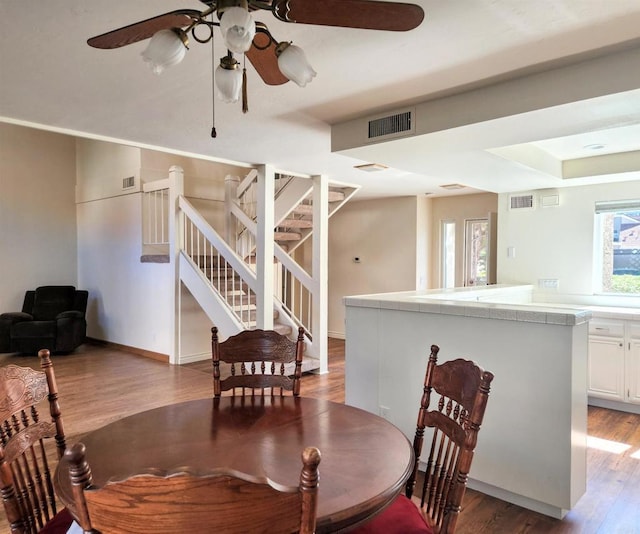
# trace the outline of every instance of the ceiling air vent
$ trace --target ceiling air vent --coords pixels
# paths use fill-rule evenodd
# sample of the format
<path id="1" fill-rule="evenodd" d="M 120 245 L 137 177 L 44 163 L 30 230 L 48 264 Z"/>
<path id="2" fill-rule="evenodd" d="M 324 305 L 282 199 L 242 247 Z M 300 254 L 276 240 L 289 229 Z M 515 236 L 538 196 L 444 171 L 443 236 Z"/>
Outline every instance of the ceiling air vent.
<path id="1" fill-rule="evenodd" d="M 514 195 L 509 197 L 509 206 L 511 210 L 518 209 L 534 209 L 534 199 L 533 194 L 527 194 L 525 195 Z"/>
<path id="2" fill-rule="evenodd" d="M 131 177 L 123 178 L 122 183 L 122 189 L 128 189 L 134 187 L 135 183 L 135 177 L 133 176 L 129 176 Z"/>
<path id="3" fill-rule="evenodd" d="M 405 112 L 399 113 L 370 120 L 368 123 L 368 139 L 376 139 L 381 137 L 394 136 L 413 131 L 412 119 L 413 111 L 407 111 Z"/>

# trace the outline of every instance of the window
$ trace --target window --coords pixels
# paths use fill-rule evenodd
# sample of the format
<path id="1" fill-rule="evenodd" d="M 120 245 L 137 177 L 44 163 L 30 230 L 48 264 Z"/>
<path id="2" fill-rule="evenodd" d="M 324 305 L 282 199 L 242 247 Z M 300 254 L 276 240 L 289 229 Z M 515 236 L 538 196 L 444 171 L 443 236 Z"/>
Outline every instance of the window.
<path id="1" fill-rule="evenodd" d="M 596 202 L 595 211 L 595 260 L 596 285 L 603 293 L 640 294 L 640 200 L 632 201 Z"/>
<path id="2" fill-rule="evenodd" d="M 441 221 L 441 235 L 440 239 L 441 245 L 441 288 L 451 288 L 455 287 L 455 221 Z"/>

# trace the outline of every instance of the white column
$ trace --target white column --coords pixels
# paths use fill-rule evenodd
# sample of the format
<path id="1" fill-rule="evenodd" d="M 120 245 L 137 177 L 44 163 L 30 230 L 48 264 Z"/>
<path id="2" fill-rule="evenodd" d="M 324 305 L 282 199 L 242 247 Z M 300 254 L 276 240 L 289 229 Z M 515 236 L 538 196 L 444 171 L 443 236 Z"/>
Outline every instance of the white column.
<path id="1" fill-rule="evenodd" d="M 312 176 L 313 184 L 313 223 L 312 246 L 312 275 L 314 282 L 312 317 L 313 351 L 312 355 L 320 360 L 319 374 L 328 373 L 328 191 L 328 177 L 324 175 Z"/>
<path id="2" fill-rule="evenodd" d="M 183 169 L 178 166 L 172 166 L 169 171 L 169 260 L 174 278 L 173 282 L 174 288 L 172 295 L 173 324 L 169 360 L 171 364 L 180 364 L 180 358 L 181 302 L 180 293 L 179 254 L 182 246 L 183 232 L 183 220 L 178 205 L 178 201 L 184 192 L 184 176 Z"/>
<path id="3" fill-rule="evenodd" d="M 256 251 L 257 301 L 257 328 L 273 329 L 274 292 L 274 219 L 275 171 L 270 165 L 259 165 L 258 169 L 257 222 Z"/>

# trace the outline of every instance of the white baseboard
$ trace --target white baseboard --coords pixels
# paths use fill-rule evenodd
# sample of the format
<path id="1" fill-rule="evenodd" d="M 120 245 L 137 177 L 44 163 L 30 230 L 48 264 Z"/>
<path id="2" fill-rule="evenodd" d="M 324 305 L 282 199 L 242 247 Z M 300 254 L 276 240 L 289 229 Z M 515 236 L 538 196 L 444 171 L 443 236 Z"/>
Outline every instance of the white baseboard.
<path id="1" fill-rule="evenodd" d="M 542 514 L 557 519 L 563 519 L 568 512 L 568 510 L 546 503 L 541 502 L 519 494 L 470 478 L 467 484 L 469 488 L 516 505 Z"/>
<path id="2" fill-rule="evenodd" d="M 206 352 L 204 353 L 198 353 L 187 355 L 180 355 L 180 364 L 186 364 L 211 359 L 211 352 Z"/>
<path id="3" fill-rule="evenodd" d="M 588 405 L 610 409 L 620 411 L 637 414 L 640 414 L 640 405 L 636 404 L 603 399 L 592 397 L 588 397 Z"/>

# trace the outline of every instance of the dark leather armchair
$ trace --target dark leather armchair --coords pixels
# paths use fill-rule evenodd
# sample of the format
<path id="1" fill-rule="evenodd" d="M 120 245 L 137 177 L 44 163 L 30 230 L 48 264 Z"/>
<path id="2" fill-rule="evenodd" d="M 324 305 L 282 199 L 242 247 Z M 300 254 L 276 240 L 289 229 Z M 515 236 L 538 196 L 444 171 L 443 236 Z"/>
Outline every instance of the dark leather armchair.
<path id="1" fill-rule="evenodd" d="M 88 291 L 78 290 L 72 286 L 42 286 L 26 292 L 21 312 L 4 313 L 0 315 L 0 352 L 36 353 L 41 349 L 47 349 L 54 353 L 70 352 L 83 343 L 86 335 L 86 321 L 85 316 L 88 297 Z"/>

